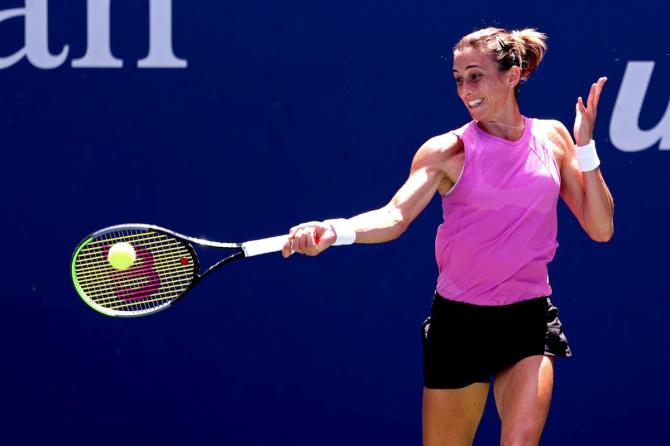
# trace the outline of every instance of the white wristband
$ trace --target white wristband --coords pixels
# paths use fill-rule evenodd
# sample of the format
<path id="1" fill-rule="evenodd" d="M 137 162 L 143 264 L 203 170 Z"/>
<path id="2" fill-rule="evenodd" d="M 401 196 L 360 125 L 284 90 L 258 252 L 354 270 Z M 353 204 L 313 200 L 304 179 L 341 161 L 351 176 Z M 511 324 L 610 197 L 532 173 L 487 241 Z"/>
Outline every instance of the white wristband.
<path id="1" fill-rule="evenodd" d="M 583 172 L 587 172 L 592 171 L 599 167 L 600 161 L 596 152 L 595 141 L 591 140 L 587 145 L 583 146 L 576 146 L 576 155 L 578 163 L 579 169 Z"/>
<path id="2" fill-rule="evenodd" d="M 336 240 L 333 244 L 333 246 L 347 245 L 354 244 L 356 237 L 356 233 L 353 227 L 347 219 L 341 218 L 339 219 L 333 219 L 325 220 L 324 223 L 330 224 L 334 231 L 336 235 Z"/>

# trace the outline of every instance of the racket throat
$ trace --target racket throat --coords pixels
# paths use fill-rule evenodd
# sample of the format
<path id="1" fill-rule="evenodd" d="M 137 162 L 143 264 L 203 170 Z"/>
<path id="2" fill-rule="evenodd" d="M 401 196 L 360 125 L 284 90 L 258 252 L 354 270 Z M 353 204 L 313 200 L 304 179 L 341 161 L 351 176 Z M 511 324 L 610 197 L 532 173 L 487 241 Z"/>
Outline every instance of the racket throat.
<path id="1" fill-rule="evenodd" d="M 196 283 L 213 271 L 218 269 L 225 265 L 230 263 L 234 261 L 245 257 L 244 251 L 239 251 L 215 263 L 202 273 L 197 276 L 194 282 L 194 284 Z"/>

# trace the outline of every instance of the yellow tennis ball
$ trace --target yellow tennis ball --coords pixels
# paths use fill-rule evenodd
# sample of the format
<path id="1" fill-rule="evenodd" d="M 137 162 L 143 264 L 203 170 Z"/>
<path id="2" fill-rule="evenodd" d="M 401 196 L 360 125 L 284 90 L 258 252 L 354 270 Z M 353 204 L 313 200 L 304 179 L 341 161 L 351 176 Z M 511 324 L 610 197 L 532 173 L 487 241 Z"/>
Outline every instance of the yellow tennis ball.
<path id="1" fill-rule="evenodd" d="M 134 248 L 128 243 L 124 242 L 120 242 L 115 244 L 109 249 L 108 260 L 112 267 L 118 270 L 126 270 L 133 264 L 136 258 L 136 254 Z"/>

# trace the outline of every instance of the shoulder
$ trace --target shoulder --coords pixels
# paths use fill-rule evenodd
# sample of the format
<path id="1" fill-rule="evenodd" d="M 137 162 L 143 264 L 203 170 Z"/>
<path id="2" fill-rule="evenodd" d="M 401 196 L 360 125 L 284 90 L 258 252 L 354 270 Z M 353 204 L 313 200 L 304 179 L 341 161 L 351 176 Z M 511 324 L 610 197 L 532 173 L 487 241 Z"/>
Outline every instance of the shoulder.
<path id="1" fill-rule="evenodd" d="M 425 142 L 419 149 L 419 151 L 423 151 L 429 153 L 439 153 L 446 154 L 455 151 L 464 144 L 458 134 L 454 131 L 451 131 L 446 133 L 432 137 Z"/>
<path id="2" fill-rule="evenodd" d="M 450 131 L 446 133 L 432 137 L 422 144 L 414 156 L 413 165 L 420 164 L 420 165 L 433 164 L 442 164 L 463 151 L 463 143 L 457 131 Z"/>
<path id="3" fill-rule="evenodd" d="M 448 132 L 441 135 L 434 136 L 424 143 L 419 148 L 416 152 L 412 161 L 412 170 L 424 168 L 434 168 L 443 171 L 448 170 L 447 166 L 454 161 L 463 150 L 463 143 L 459 137 L 453 132 Z"/>
<path id="4" fill-rule="evenodd" d="M 535 126 L 537 131 L 551 141 L 562 146 L 566 145 L 571 139 L 570 133 L 563 123 L 557 120 L 551 119 L 538 119 L 534 119 Z"/>
<path id="5" fill-rule="evenodd" d="M 551 143 L 551 147 L 560 165 L 561 161 L 574 152 L 574 147 L 571 136 L 569 131 L 563 123 L 557 120 L 551 119 L 534 119 L 534 132 L 537 136 L 541 136 L 549 142 Z"/>
<path id="6" fill-rule="evenodd" d="M 464 160 L 463 142 L 455 130 L 450 132 L 430 138 L 417 151 L 412 162 L 411 172 L 424 171 L 429 174 L 437 175 L 440 179 L 440 183 L 438 187 L 438 191 L 443 194 L 451 188 L 455 182 L 463 166 Z"/>

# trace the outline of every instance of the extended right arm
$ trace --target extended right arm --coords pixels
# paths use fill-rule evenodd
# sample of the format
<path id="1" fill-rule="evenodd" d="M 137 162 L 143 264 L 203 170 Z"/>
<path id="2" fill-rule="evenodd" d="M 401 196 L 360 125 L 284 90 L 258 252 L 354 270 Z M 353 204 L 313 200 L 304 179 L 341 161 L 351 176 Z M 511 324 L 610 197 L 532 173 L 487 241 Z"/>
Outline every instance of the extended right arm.
<path id="1" fill-rule="evenodd" d="M 442 183 L 451 181 L 447 176 L 446 166 L 459 149 L 460 142 L 456 136 L 450 133 L 429 140 L 415 154 L 408 179 L 384 207 L 360 214 L 349 219 L 348 222 L 356 232 L 355 243 L 381 243 L 398 238 L 425 208 Z M 290 240 L 282 251 L 285 257 L 291 254 L 291 250 L 309 255 L 316 255 L 331 246 L 337 238 L 332 226 L 326 223 L 313 221 L 292 227 L 289 234 Z"/>

